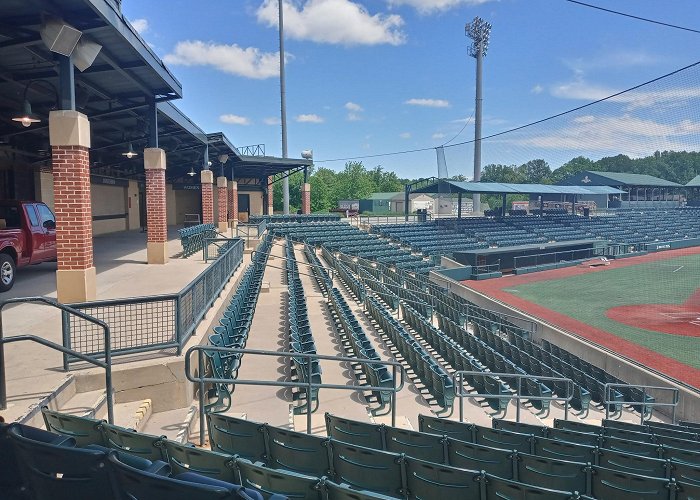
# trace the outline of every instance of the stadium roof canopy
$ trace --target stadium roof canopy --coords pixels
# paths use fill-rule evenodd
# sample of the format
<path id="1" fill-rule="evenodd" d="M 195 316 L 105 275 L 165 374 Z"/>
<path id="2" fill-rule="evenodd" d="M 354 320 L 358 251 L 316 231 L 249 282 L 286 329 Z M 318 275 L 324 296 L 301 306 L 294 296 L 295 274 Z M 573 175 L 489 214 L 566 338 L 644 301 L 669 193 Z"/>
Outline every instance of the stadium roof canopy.
<path id="1" fill-rule="evenodd" d="M 592 186 L 642 187 L 682 187 L 682 185 L 677 183 L 649 175 L 642 174 L 611 172 L 595 171 L 583 171 L 562 180 L 559 185 L 580 185 L 585 187 Z"/>
<path id="2" fill-rule="evenodd" d="M 470 193 L 517 194 L 535 194 L 539 195 L 548 194 L 570 195 L 613 194 L 620 194 L 624 192 L 611 186 L 595 186 L 589 187 L 565 185 L 527 184 L 505 183 L 464 182 L 433 178 L 420 180 L 407 186 L 411 193 Z"/>
<path id="3" fill-rule="evenodd" d="M 688 187 L 700 187 L 700 175 L 698 175 L 695 177 L 684 186 Z"/>

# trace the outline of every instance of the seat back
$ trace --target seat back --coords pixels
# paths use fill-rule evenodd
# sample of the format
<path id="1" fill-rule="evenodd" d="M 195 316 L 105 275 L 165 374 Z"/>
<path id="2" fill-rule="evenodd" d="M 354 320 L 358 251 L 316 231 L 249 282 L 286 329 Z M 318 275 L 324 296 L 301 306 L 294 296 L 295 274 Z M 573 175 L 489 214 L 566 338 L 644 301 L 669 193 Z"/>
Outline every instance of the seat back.
<path id="1" fill-rule="evenodd" d="M 595 454 L 596 448 L 591 446 L 554 440 L 545 438 L 536 437 L 535 440 L 534 454 L 538 456 L 546 457 L 569 461 L 587 463 L 595 463 Z"/>
<path id="2" fill-rule="evenodd" d="M 421 415 L 418 416 L 419 426 L 419 430 L 422 432 L 440 435 L 445 435 L 449 437 L 463 441 L 473 442 L 474 438 L 473 433 L 474 433 L 472 424 L 459 422 L 431 416 Z"/>
<path id="3" fill-rule="evenodd" d="M 23 482 L 20 473 L 18 461 L 16 457 L 15 451 L 8 432 L 10 428 L 9 424 L 0 423 L 0 491 L 2 491 L 8 496 L 9 500 L 17 500 L 24 497 L 22 491 Z"/>
<path id="4" fill-rule="evenodd" d="M 479 498 L 479 484 L 475 479 L 479 475 L 478 471 L 469 471 L 414 459 L 407 456 L 405 460 L 408 493 L 408 498 L 425 499 L 440 499 Z"/>
<path id="5" fill-rule="evenodd" d="M 501 500 L 505 499 L 514 500 L 570 500 L 575 497 L 569 492 L 543 488 L 529 485 L 520 482 L 504 479 L 488 474 L 483 474 L 481 480 L 485 482 L 486 495 L 481 497 L 483 500 Z"/>
<path id="6" fill-rule="evenodd" d="M 500 419 L 492 419 L 492 427 L 495 429 L 499 429 L 522 433 L 535 435 L 545 437 L 547 437 L 548 431 L 548 427 L 539 425 L 531 424 Z"/>
<path id="7" fill-rule="evenodd" d="M 587 492 L 590 473 L 590 466 L 575 462 L 565 461 L 525 454 L 518 454 L 517 460 L 518 476 L 518 481 L 531 485 L 565 491 L 576 491 L 582 493 Z"/>
<path id="8" fill-rule="evenodd" d="M 268 466 L 275 469 L 283 469 L 311 476 L 321 477 L 329 474 L 331 469 L 329 455 L 328 438 L 321 437 L 282 429 L 272 426 L 268 426 L 268 442 L 269 458 L 267 462 Z"/>
<path id="9" fill-rule="evenodd" d="M 107 464 L 107 454 L 101 451 L 73 447 L 75 442 L 70 440 L 63 446 L 51 443 L 54 434 L 23 426 L 13 425 L 7 430 L 15 452 L 19 470 L 25 485 L 31 493 L 31 498 L 38 500 L 69 500 L 80 498 L 118 499 L 119 497 L 111 487 Z"/>
<path id="10" fill-rule="evenodd" d="M 475 443 L 500 449 L 515 450 L 525 453 L 531 453 L 532 449 L 532 443 L 533 437 L 529 434 L 519 433 L 510 431 L 479 426 L 475 426 Z"/>
<path id="11" fill-rule="evenodd" d="M 244 459 L 236 459 L 235 464 L 242 486 L 259 491 L 266 498 L 273 495 L 281 495 L 290 499 L 309 500 L 321 500 L 320 482 L 318 478 L 303 475 L 287 471 L 276 470 L 256 464 Z"/>
<path id="12" fill-rule="evenodd" d="M 652 477 L 667 478 L 669 473 L 670 463 L 666 460 L 641 456 L 625 452 L 607 449 L 599 448 L 597 452 L 598 458 L 597 465 L 610 469 L 630 473 Z"/>
<path id="13" fill-rule="evenodd" d="M 235 466 L 233 457 L 204 449 L 199 448 L 189 445 L 184 445 L 167 439 L 164 443 L 165 451 L 174 476 L 186 472 L 192 472 L 213 478 L 219 480 L 236 483 L 238 480 L 235 470 Z"/>
<path id="14" fill-rule="evenodd" d="M 391 496 L 400 496 L 405 489 L 402 471 L 402 455 L 360 447 L 336 441 L 331 441 L 334 477 L 335 482 L 346 483 L 356 489 L 365 489 Z"/>
<path id="15" fill-rule="evenodd" d="M 71 437 L 75 439 L 77 446 L 82 447 L 86 446 L 90 444 L 105 445 L 104 436 L 102 430 L 102 421 L 95 419 L 66 414 L 50 410 L 48 407 L 44 406 L 41 410 L 47 431 Z"/>
<path id="16" fill-rule="evenodd" d="M 618 500 L 628 500 L 665 499 L 669 498 L 669 494 L 668 487 L 669 481 L 661 478 L 654 478 L 611 470 L 603 467 L 594 466 L 591 487 L 591 495 L 596 498 L 608 498 Z"/>
<path id="17" fill-rule="evenodd" d="M 403 453 L 408 456 L 417 459 L 437 463 L 447 463 L 447 438 L 440 436 L 429 434 L 393 427 L 386 427 L 386 450 L 395 453 Z"/>
<path id="18" fill-rule="evenodd" d="M 383 495 L 365 490 L 363 491 L 359 491 L 348 486 L 347 485 L 337 484 L 331 481 L 324 480 L 321 486 L 325 500 L 388 500 L 396 497 Z"/>
<path id="19" fill-rule="evenodd" d="M 104 422 L 102 425 L 105 439 L 105 446 L 114 449 L 125 452 L 151 460 L 159 460 L 168 461 L 164 448 L 165 436 L 155 436 L 136 432 L 132 430 L 121 427 Z"/>
<path id="20" fill-rule="evenodd" d="M 266 461 L 270 455 L 267 449 L 267 425 L 214 413 L 207 413 L 207 423 L 211 450 L 221 453 L 235 455 L 254 461 Z"/>
<path id="21" fill-rule="evenodd" d="M 455 440 L 450 438 L 448 441 L 448 462 L 450 466 L 455 467 L 472 470 L 487 470 L 491 473 L 504 478 L 510 478 L 514 477 L 514 470 L 513 461 L 514 455 L 512 451 L 493 448 L 476 444 Z"/>
<path id="22" fill-rule="evenodd" d="M 335 440 L 341 441 L 360 446 L 382 450 L 385 449 L 384 434 L 384 427 L 380 425 L 346 419 L 327 413 L 325 415 L 327 435 Z"/>

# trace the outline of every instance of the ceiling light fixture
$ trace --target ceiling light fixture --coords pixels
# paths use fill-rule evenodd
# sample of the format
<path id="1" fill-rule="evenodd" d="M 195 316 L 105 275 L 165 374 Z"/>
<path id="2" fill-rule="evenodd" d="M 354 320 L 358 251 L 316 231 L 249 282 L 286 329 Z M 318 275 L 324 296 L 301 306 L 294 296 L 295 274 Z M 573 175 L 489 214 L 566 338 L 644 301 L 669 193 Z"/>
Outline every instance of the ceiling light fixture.
<path id="1" fill-rule="evenodd" d="M 128 149 L 126 152 L 122 153 L 122 155 L 129 159 L 131 159 L 139 155 L 134 151 L 133 146 L 131 142 L 129 142 Z"/>

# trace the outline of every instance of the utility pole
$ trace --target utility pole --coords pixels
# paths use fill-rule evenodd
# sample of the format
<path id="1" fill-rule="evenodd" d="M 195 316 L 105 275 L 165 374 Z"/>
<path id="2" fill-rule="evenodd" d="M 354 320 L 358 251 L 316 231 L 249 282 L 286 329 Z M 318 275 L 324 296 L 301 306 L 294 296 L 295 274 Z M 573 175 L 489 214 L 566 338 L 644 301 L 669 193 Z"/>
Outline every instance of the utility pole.
<path id="1" fill-rule="evenodd" d="M 282 151 L 282 158 L 288 158 L 287 133 L 286 100 L 285 65 L 284 33 L 283 10 L 283 0 L 278 0 L 279 18 L 279 46 L 280 68 L 280 86 L 281 108 Z M 283 180 L 283 214 L 289 214 L 289 177 L 285 176 Z"/>
<path id="2" fill-rule="evenodd" d="M 467 23 L 465 27 L 465 34 L 472 40 L 472 44 L 469 49 L 469 56 L 476 58 L 476 77 L 475 120 L 474 161 L 474 182 L 480 181 L 481 175 L 481 138 L 482 116 L 482 69 L 483 59 L 487 52 L 492 25 L 477 16 L 471 23 Z M 481 213 L 480 198 L 480 194 L 476 193 L 473 196 L 473 213 Z"/>

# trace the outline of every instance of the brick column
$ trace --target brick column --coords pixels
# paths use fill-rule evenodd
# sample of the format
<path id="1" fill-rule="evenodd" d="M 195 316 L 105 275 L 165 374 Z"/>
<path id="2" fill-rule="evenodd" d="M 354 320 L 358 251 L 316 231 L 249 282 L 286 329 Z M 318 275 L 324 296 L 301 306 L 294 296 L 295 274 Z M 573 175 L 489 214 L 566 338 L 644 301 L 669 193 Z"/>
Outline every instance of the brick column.
<path id="1" fill-rule="evenodd" d="M 168 262 L 167 231 L 166 186 L 165 180 L 166 162 L 165 150 L 158 148 L 146 148 L 144 152 L 144 164 L 146 179 L 146 202 L 147 224 L 147 264 L 164 264 Z"/>
<path id="2" fill-rule="evenodd" d="M 89 160 L 90 138 L 90 124 L 86 115 L 75 111 L 62 110 L 49 112 L 49 131 L 52 154 L 52 164 L 54 183 L 54 209 L 56 218 L 57 272 L 57 299 L 63 303 L 70 303 L 94 300 L 96 296 L 96 271 L 93 260 L 92 219 Z"/>
<path id="3" fill-rule="evenodd" d="M 238 220 L 238 190 L 236 181 L 228 181 L 228 218 L 232 223 L 232 227 L 236 227 Z"/>
<path id="4" fill-rule="evenodd" d="M 210 170 L 201 170 L 201 177 L 202 217 L 202 223 L 206 224 L 210 224 L 214 223 L 213 188 L 213 172 Z"/>
<path id="5" fill-rule="evenodd" d="M 227 178 L 223 176 L 217 178 L 218 204 L 218 231 L 222 233 L 226 233 L 229 227 L 228 222 Z"/>
<path id="6" fill-rule="evenodd" d="M 268 213 L 269 215 L 273 215 L 274 211 L 273 207 L 274 193 L 273 177 L 271 176 L 267 178 L 268 186 Z"/>
<path id="7" fill-rule="evenodd" d="M 301 208 L 303 214 L 311 214 L 311 187 L 309 183 L 305 183 L 302 185 L 301 198 L 302 204 Z"/>

